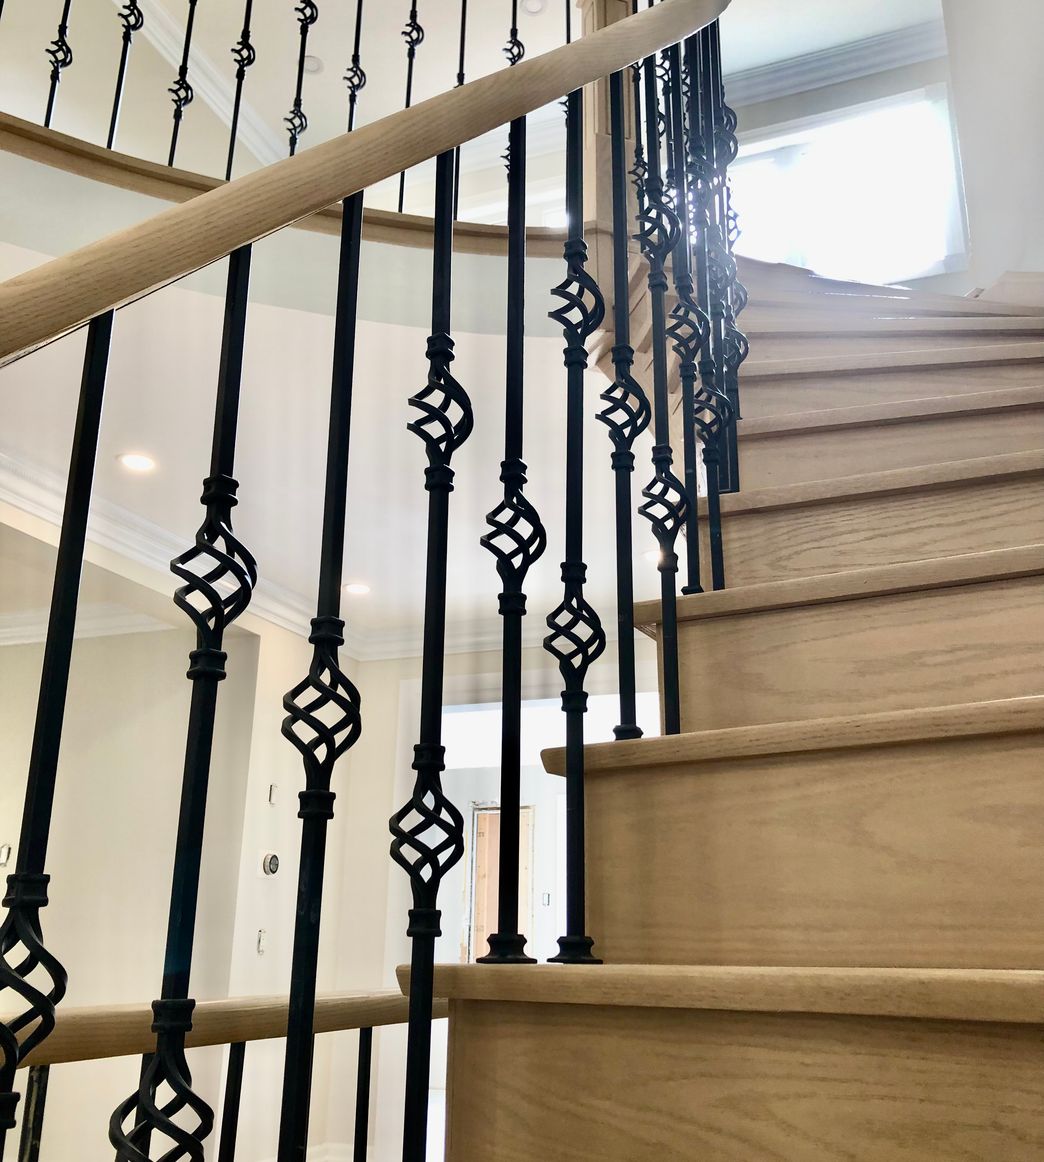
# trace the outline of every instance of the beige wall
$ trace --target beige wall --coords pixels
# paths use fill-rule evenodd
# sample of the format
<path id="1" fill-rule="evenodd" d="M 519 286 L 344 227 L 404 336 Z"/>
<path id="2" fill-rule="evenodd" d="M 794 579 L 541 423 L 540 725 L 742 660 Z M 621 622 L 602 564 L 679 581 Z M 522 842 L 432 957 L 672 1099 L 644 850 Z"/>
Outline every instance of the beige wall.
<path id="1" fill-rule="evenodd" d="M 159 988 L 176 827 L 189 690 L 184 674 L 192 637 L 187 631 L 170 630 L 78 640 L 74 652 L 48 862 L 51 902 L 43 916 L 47 943 L 69 971 L 68 1006 L 152 1001 Z M 256 642 L 249 634 L 231 633 L 229 677 L 222 687 L 205 842 L 193 977 L 193 992 L 200 999 L 227 995 L 249 741 L 240 728 L 252 718 Z M 53 1069 L 42 1159 L 53 1162 L 111 1157 L 105 1132 L 109 1114 L 137 1085 L 138 1061 L 126 1059 Z M 13 842 L 20 818 L 43 646 L 34 644 L 0 649 L 0 769 L 4 771 L 0 819 L 0 842 Z M 211 1094 L 219 1089 L 220 1052 L 198 1051 L 190 1055 L 200 1089 Z"/>

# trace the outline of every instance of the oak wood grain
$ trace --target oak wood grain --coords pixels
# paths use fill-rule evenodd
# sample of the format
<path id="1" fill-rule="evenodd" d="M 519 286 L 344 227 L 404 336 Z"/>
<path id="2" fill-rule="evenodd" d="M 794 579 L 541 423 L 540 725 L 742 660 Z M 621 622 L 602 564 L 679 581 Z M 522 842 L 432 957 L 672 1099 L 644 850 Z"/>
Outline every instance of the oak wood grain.
<path id="1" fill-rule="evenodd" d="M 666 0 L 661 4 L 568 45 L 445 93 L 170 208 L 156 216 L 0 284 L 0 365 L 108 310 L 139 297 L 360 190 L 530 112 L 686 36 L 720 15 L 730 0 Z"/>
<path id="2" fill-rule="evenodd" d="M 1034 1162 L 1044 1155 L 1044 1072 L 1039 1028 L 849 1017 L 771 1015 L 454 1001 L 451 1010 L 451 1073 L 447 1162 L 799 1162 L 999 1162 Z"/>

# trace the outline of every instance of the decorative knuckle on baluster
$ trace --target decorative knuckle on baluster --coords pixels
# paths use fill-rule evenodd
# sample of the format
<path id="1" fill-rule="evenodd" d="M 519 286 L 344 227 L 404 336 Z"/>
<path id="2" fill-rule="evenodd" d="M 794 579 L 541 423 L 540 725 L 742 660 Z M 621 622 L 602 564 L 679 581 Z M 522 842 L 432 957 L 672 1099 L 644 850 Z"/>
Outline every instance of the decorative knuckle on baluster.
<path id="1" fill-rule="evenodd" d="M 424 441 L 431 468 L 447 469 L 453 455 L 468 438 L 473 430 L 474 418 L 470 398 L 464 388 L 450 373 L 449 366 L 454 357 L 454 345 L 451 337 L 443 332 L 428 337 L 427 356 L 430 366 L 426 387 L 409 399 L 410 405 L 421 413 L 420 418 L 409 422 L 406 428 Z M 452 475 L 442 472 L 428 478 L 428 488 L 452 486 Z"/>
<path id="2" fill-rule="evenodd" d="M 596 417 L 608 427 L 610 438 L 616 450 L 628 452 L 639 435 L 648 428 L 651 418 L 651 409 L 647 395 L 628 370 L 633 363 L 634 356 L 633 349 L 628 345 L 620 345 L 612 347 L 612 358 L 617 373 L 615 381 L 599 396 L 607 405 Z M 618 466 L 614 457 L 613 468 Z"/>
<path id="3" fill-rule="evenodd" d="M 144 15 L 136 0 L 128 0 L 118 14 L 120 20 L 127 34 L 132 34 L 142 29 L 144 25 Z"/>
<path id="4" fill-rule="evenodd" d="M 180 113 L 194 101 L 194 90 L 185 77 L 179 77 L 168 90 L 177 113 Z"/>
<path id="5" fill-rule="evenodd" d="M 414 768 L 418 773 L 412 797 L 392 818 L 389 825 L 392 834 L 391 857 L 409 876 L 416 909 L 434 909 L 440 884 L 446 873 L 459 862 L 464 852 L 464 819 L 461 813 L 443 792 L 439 775 L 444 766 L 444 747 L 432 744 L 418 744 L 415 748 Z"/>
<path id="6" fill-rule="evenodd" d="M 357 61 L 353 61 L 351 65 L 344 75 L 344 80 L 351 94 L 358 95 L 365 87 L 367 83 L 367 75 L 361 66 Z"/>
<path id="7" fill-rule="evenodd" d="M 501 480 L 505 485 L 504 499 L 485 518 L 492 531 L 480 537 L 480 544 L 494 555 L 498 573 L 507 588 L 520 591 L 531 566 L 544 554 L 547 542 L 546 531 L 535 508 L 524 495 L 523 488 L 526 482 L 526 465 L 520 460 L 502 462 Z M 504 594 L 501 601 L 501 612 L 525 612 L 524 599 L 520 610 L 515 606 L 505 609 Z"/>
<path id="8" fill-rule="evenodd" d="M 567 684 L 567 690 L 574 691 L 582 687 L 589 667 L 599 658 L 606 648 L 606 637 L 597 613 L 584 597 L 582 588 L 586 574 L 586 566 L 581 563 L 563 564 L 563 578 L 566 588 L 563 600 L 545 620 L 550 633 L 544 640 L 544 648 L 558 660 L 560 671 Z"/>
<path id="9" fill-rule="evenodd" d="M 304 27 L 309 27 L 317 22 L 319 15 L 319 11 L 315 0 L 300 0 L 295 10 L 300 24 Z"/>

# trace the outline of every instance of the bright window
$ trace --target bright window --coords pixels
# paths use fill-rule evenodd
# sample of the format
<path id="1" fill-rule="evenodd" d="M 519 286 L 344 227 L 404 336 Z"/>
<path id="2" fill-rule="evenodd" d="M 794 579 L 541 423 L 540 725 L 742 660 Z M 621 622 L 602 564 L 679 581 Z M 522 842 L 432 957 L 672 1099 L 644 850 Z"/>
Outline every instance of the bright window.
<path id="1" fill-rule="evenodd" d="M 755 140 L 745 139 L 731 172 L 733 200 L 742 233 L 736 251 L 753 258 L 807 267 L 824 276 L 884 284 L 955 270 L 964 267 L 965 244 L 953 136 L 947 103 L 943 91 L 922 92 L 777 128 Z"/>

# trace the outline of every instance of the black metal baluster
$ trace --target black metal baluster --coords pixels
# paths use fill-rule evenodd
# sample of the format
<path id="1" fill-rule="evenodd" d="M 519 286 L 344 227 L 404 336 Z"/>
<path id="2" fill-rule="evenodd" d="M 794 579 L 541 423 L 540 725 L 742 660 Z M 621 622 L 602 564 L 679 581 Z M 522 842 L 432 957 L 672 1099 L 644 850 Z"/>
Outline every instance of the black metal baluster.
<path id="1" fill-rule="evenodd" d="M 118 14 L 122 27 L 122 42 L 110 122 L 106 144 L 106 148 L 113 149 L 115 141 L 122 104 L 128 64 L 134 33 L 140 31 L 144 25 L 144 15 L 136 0 L 126 0 Z"/>
<path id="2" fill-rule="evenodd" d="M 666 139 L 675 191 L 674 206 L 679 216 L 680 238 L 673 254 L 672 271 L 677 301 L 671 312 L 671 321 L 667 331 L 679 360 L 679 369 L 682 391 L 682 432 L 685 487 L 688 502 L 686 516 L 686 548 L 687 582 L 681 591 L 686 594 L 703 592 L 700 580 L 700 543 L 698 505 L 698 482 L 695 416 L 696 385 L 700 352 L 710 335 L 710 318 L 695 299 L 695 286 L 691 271 L 692 226 L 690 221 L 685 134 L 685 116 L 680 44 L 666 49 L 669 102 Z"/>
<path id="3" fill-rule="evenodd" d="M 295 89 L 295 93 L 291 109 L 284 121 L 289 133 L 289 156 L 294 156 L 300 139 L 308 127 L 308 120 L 303 110 L 303 88 L 309 31 L 319 18 L 319 10 L 314 0 L 298 0 L 295 10 L 299 24 L 299 45 Z"/>
<path id="4" fill-rule="evenodd" d="M 685 488 L 674 474 L 669 425 L 666 300 L 667 287 L 666 264 L 681 236 L 680 220 L 665 195 L 661 174 L 660 119 L 656 59 L 650 56 L 642 65 L 648 170 L 644 185 L 646 198 L 638 218 L 639 232 L 636 236 L 647 262 L 652 321 L 654 446 L 652 455 L 655 477 L 642 492 L 645 501 L 638 511 L 649 521 L 658 545 L 661 588 L 661 658 L 663 673 L 663 713 L 665 734 L 680 732 L 680 707 L 676 582 L 678 567 L 676 540 L 686 520 L 688 506 Z"/>
<path id="5" fill-rule="evenodd" d="M 67 971 L 44 945 L 40 912 L 47 905 L 49 877 L 45 870 L 67 694 L 81 574 L 113 319 L 110 311 L 89 324 L 57 558 L 15 870 L 7 879 L 6 914 L 0 929 L 0 998 L 7 1013 L 19 1002 L 23 1010 L 0 1019 L 0 1158 L 7 1133 L 16 1123 L 15 1114 L 19 1098 L 14 1089 L 17 1064 L 48 1037 L 55 1027 L 55 1010 L 67 991 Z"/>
<path id="6" fill-rule="evenodd" d="M 583 93 L 579 89 L 567 97 L 566 199 L 568 234 L 564 249 L 568 277 L 551 291 L 563 304 L 549 314 L 562 326 L 565 341 L 564 358 L 567 374 L 566 485 L 565 512 L 565 558 L 562 564 L 563 600 L 546 620 L 550 632 L 543 645 L 557 660 L 564 684 L 561 706 L 566 715 L 567 933 L 558 939 L 560 952 L 551 960 L 560 963 L 600 963 L 593 954 L 593 940 L 586 932 L 584 782 L 584 715 L 587 709 L 586 676 L 590 665 L 604 652 L 606 641 L 601 622 L 585 596 L 586 566 L 583 560 L 583 521 L 584 385 L 587 362 L 586 342 L 602 323 L 605 313 L 604 299 L 595 281 L 585 269 L 587 258 L 583 213 Z"/>
<path id="7" fill-rule="evenodd" d="M 465 67 L 466 59 L 467 21 L 467 12 L 468 0 L 461 0 L 461 10 L 459 32 L 458 68 L 456 80 L 457 87 L 463 86 L 466 79 Z M 454 194 L 454 215 L 455 221 L 459 216 L 460 175 L 461 171 L 461 146 L 455 149 Z"/>
<path id="8" fill-rule="evenodd" d="M 251 40 L 251 24 L 253 0 L 246 0 L 241 36 L 231 52 L 236 65 L 235 90 L 230 129 L 230 137 L 225 176 L 226 180 L 231 180 L 236 146 L 246 72 L 256 62 L 256 51 Z"/>
<path id="9" fill-rule="evenodd" d="M 613 733 L 617 739 L 631 739 L 643 736 L 637 723 L 633 599 L 632 477 L 634 466 L 633 442 L 648 428 L 652 415 L 647 395 L 631 373 L 635 355 L 630 339 L 630 301 L 628 235 L 628 206 L 624 114 L 624 74 L 620 72 L 609 78 L 613 219 L 614 307 L 615 341 L 612 350 L 615 380 L 601 395 L 607 406 L 597 416 L 607 426 L 613 447 L 612 460 L 615 484 L 618 650 L 618 675 L 621 718 Z"/>
<path id="10" fill-rule="evenodd" d="M 738 268 L 733 252 L 733 246 L 739 232 L 735 214 L 731 207 L 728 170 L 738 155 L 737 116 L 726 100 L 721 62 L 720 21 L 715 21 L 709 27 L 711 65 L 717 94 L 715 128 L 718 212 L 723 247 L 727 255 L 724 327 L 724 389 L 732 408 L 733 420 L 728 427 L 728 474 L 725 491 L 736 492 L 740 487 L 737 421 L 741 416 L 739 394 L 739 368 L 750 352 L 747 338 L 737 326 L 736 319 L 747 303 L 747 291 L 738 278 Z"/>
<path id="11" fill-rule="evenodd" d="M 354 1162 L 367 1162 L 369 1130 L 370 1097 L 372 1066 L 373 1028 L 363 1028 L 359 1032 L 354 1143 L 353 1158 Z"/>
<path id="12" fill-rule="evenodd" d="M 722 450 L 725 445 L 724 435 L 735 420 L 731 404 L 723 389 L 724 315 L 720 299 L 711 284 L 717 284 L 717 271 L 721 271 L 721 257 L 717 256 L 714 217 L 714 172 L 713 111 L 709 105 L 706 64 L 702 54 L 706 50 L 707 29 L 686 40 L 685 51 L 689 68 L 687 173 L 695 258 L 696 295 L 710 324 L 699 362 L 700 385 L 694 401 L 691 424 L 700 437 L 703 462 L 707 470 L 707 532 L 710 551 L 710 573 L 714 590 L 724 588 L 724 559 L 721 516 Z"/>
<path id="13" fill-rule="evenodd" d="M 410 108 L 412 104 L 416 54 L 425 37 L 425 32 L 418 19 L 418 6 L 415 0 L 411 4 L 407 23 L 401 34 L 407 45 L 407 72 L 404 108 Z M 403 213 L 406 175 L 404 170 L 400 175 L 399 191 L 397 207 L 399 213 Z M 453 182 L 456 183 L 456 175 Z"/>
<path id="14" fill-rule="evenodd" d="M 340 615 L 357 324 L 363 197 L 360 192 L 343 202 L 339 268 L 318 599 L 310 639 L 314 651 L 308 675 L 284 697 L 283 736 L 299 751 L 304 762 L 306 787 L 300 794 L 302 833 L 278 1155 L 279 1162 L 304 1162 L 307 1148 L 314 1038 L 314 1012 L 327 829 L 334 814 L 331 781 L 337 761 L 354 745 L 361 733 L 361 699 L 358 691 L 338 666 L 345 624 Z M 349 119 L 354 120 L 356 90 L 350 88 Z"/>
<path id="15" fill-rule="evenodd" d="M 49 1065 L 29 1067 L 26 1091 L 26 1101 L 18 1154 L 18 1162 L 39 1162 L 50 1067 Z"/>
<path id="16" fill-rule="evenodd" d="M 69 19 L 72 0 L 64 0 L 56 37 L 45 51 L 51 63 L 50 84 L 44 122 L 44 127 L 50 127 L 52 120 L 58 89 L 63 71 L 73 63 L 73 52 L 68 40 L 69 28 Z"/>
<path id="17" fill-rule="evenodd" d="M 218 686 L 225 676 L 224 631 L 245 611 L 257 580 L 257 563 L 233 534 L 231 518 L 238 488 L 234 468 L 251 253 L 246 246 L 230 255 L 210 473 L 204 482 L 201 502 L 207 511 L 192 548 L 173 560 L 170 568 L 183 583 L 174 596 L 176 604 L 194 624 L 197 642 L 187 675 L 192 685 L 180 811 L 172 881 L 161 996 L 153 1003 L 156 1049 L 136 1092 L 116 1108 L 110 1120 L 109 1137 L 120 1162 L 149 1162 L 152 1148 L 146 1144 L 152 1134 L 163 1138 L 161 1162 L 203 1161 L 203 1143 L 213 1129 L 214 1112 L 193 1090 L 185 1054 L 185 1039 L 192 1026 L 193 1002 L 189 988 Z"/>
<path id="18" fill-rule="evenodd" d="M 241 1103 L 246 1044 L 242 1042 L 230 1044 L 228 1063 L 226 1073 L 226 1082 L 217 1162 L 235 1162 Z"/>
<path id="19" fill-rule="evenodd" d="M 450 373 L 454 345 L 451 336 L 451 272 L 453 241 L 453 150 L 439 155 L 436 166 L 433 260 L 432 330 L 427 347 L 429 366 L 427 385 L 409 400 L 421 415 L 407 426 L 424 442 L 427 456 L 428 527 L 419 741 L 415 748 L 416 781 L 410 800 L 390 819 L 392 859 L 409 874 L 413 900 L 407 932 L 412 941 L 403 1162 L 421 1162 L 425 1160 L 435 940 L 441 933 L 437 894 L 444 875 L 463 857 L 465 820 L 445 794 L 441 782 L 445 752 L 441 741 L 446 615 L 449 497 L 453 487 L 452 456 L 470 436 L 473 426 L 472 404 L 466 392 Z"/>
<path id="20" fill-rule="evenodd" d="M 194 100 L 194 91 L 188 79 L 191 45 L 193 34 L 196 8 L 198 0 L 188 0 L 188 10 L 182 56 L 176 80 L 168 90 L 171 96 L 174 107 L 172 135 L 168 158 L 168 166 L 174 166 L 181 125 L 185 110 Z"/>
<path id="21" fill-rule="evenodd" d="M 497 931 L 488 937 L 489 954 L 479 959 L 483 963 L 536 963 L 525 953 L 526 937 L 520 932 L 519 891 L 523 618 L 526 614 L 525 577 L 546 548 L 546 534 L 537 512 L 524 493 L 527 467 L 523 459 L 526 220 L 526 118 L 513 120 L 509 129 L 508 162 L 508 278 L 505 438 L 501 475 L 504 491 L 502 501 L 485 518 L 492 531 L 481 538 L 481 544 L 493 554 L 502 584 L 499 612 L 503 620 L 499 883 Z M 525 54 L 517 30 L 517 0 L 513 0 L 512 28 L 505 54 L 513 67 Z"/>
<path id="22" fill-rule="evenodd" d="M 360 94 L 367 82 L 367 76 L 361 65 L 361 39 L 362 33 L 364 0 L 357 0 L 355 30 L 353 48 L 350 64 L 344 75 L 344 79 L 349 93 L 347 132 L 352 132 L 355 127 L 358 102 Z"/>

